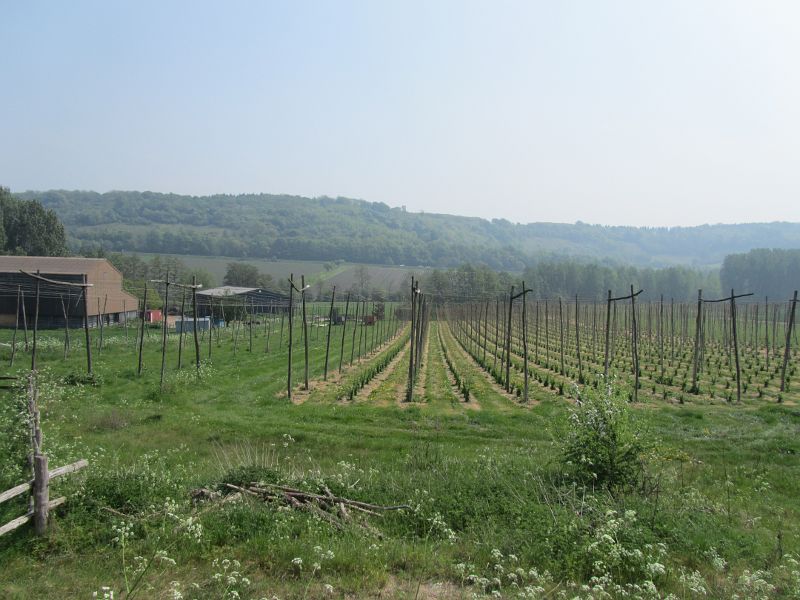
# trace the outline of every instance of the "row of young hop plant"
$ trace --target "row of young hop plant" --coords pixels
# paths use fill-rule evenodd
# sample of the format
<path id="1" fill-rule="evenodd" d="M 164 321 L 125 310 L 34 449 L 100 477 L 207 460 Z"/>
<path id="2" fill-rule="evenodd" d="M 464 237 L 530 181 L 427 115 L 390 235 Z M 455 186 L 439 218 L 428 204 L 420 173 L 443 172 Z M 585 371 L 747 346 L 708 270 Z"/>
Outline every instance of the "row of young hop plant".
<path id="1" fill-rule="evenodd" d="M 349 401 L 353 401 L 360 391 L 374 379 L 379 374 L 384 371 L 408 341 L 407 335 L 404 335 L 396 342 L 384 353 L 377 357 L 362 370 L 357 373 L 345 383 L 341 385 L 337 397 L 340 401 L 346 399 Z"/>
<path id="2" fill-rule="evenodd" d="M 487 347 L 488 356 L 485 360 L 481 352 L 476 352 L 470 343 L 465 343 L 456 335 L 457 342 L 476 362 L 482 368 L 490 375 L 498 386 L 505 388 L 506 383 L 502 360 L 498 361 L 494 352 Z M 541 372 L 529 365 L 529 374 L 533 379 L 544 387 L 563 396 L 565 388 L 564 381 L 555 374 L 547 372 Z M 512 355 L 510 363 L 512 374 L 524 374 L 524 365 L 517 358 L 512 345 Z M 522 398 L 523 389 L 519 381 L 512 379 L 509 391 L 518 398 Z M 464 330 L 471 341 L 475 342 L 478 347 L 482 347 L 471 332 Z M 501 358 L 504 352 L 500 351 Z M 493 358 L 491 362 L 488 357 Z"/>
<path id="3" fill-rule="evenodd" d="M 454 378 L 456 386 L 466 402 L 470 402 L 470 391 L 471 387 L 467 379 L 460 374 L 448 353 L 447 348 L 442 338 L 440 330 L 438 333 L 438 340 L 447 366 Z"/>

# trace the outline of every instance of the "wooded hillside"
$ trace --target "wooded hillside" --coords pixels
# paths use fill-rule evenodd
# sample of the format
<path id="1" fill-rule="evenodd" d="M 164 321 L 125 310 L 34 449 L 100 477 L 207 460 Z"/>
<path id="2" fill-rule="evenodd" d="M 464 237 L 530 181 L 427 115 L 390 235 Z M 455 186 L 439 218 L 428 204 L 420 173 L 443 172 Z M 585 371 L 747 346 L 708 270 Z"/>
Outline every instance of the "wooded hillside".
<path id="1" fill-rule="evenodd" d="M 451 267 L 467 262 L 520 272 L 536 258 L 560 256 L 611 260 L 641 266 L 693 265 L 698 266 L 719 266 L 728 253 L 745 252 L 758 247 L 785 248 L 800 247 L 800 224 L 778 223 L 666 228 L 645 228 L 546 223 L 514 224 L 508 221 L 423 213 L 411 213 L 382 204 L 344 198 L 311 198 L 281 195 L 222 195 L 199 197 L 147 192 L 116 192 L 48 191 L 16 194 L 20 198 L 35 198 L 57 213 L 65 225 L 73 250 L 85 245 L 101 246 L 110 251 L 130 251 L 242 257 L 266 257 L 314 260 L 343 260 L 362 263 Z"/>

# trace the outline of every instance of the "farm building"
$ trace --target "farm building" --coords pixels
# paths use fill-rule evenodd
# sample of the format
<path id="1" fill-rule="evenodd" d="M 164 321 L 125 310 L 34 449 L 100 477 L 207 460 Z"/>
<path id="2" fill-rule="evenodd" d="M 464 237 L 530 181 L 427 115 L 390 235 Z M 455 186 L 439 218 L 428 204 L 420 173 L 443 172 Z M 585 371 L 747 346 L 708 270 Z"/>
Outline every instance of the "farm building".
<path id="1" fill-rule="evenodd" d="M 191 317 L 183 317 L 185 318 L 178 317 L 174 323 L 176 333 L 192 333 L 194 330 L 194 319 Z M 202 317 L 197 319 L 197 331 L 206 331 L 210 329 L 211 325 L 210 317 Z"/>
<path id="2" fill-rule="evenodd" d="M 82 283 L 84 275 L 91 286 L 87 288 L 89 326 L 97 326 L 101 319 L 107 324 L 124 322 L 128 319 L 135 319 L 138 314 L 138 299 L 122 289 L 122 275 L 107 259 L 56 257 L 0 256 L 0 327 L 14 327 L 17 321 L 21 328 L 25 320 L 30 326 L 34 321 L 36 310 L 36 280 L 22 272 L 37 274 L 49 280 L 76 283 Z M 38 326 L 42 328 L 64 327 L 65 315 L 70 327 L 81 327 L 83 323 L 84 306 L 81 288 L 39 281 L 40 294 Z M 18 305 L 18 291 L 20 300 Z"/>
<path id="3" fill-rule="evenodd" d="M 223 286 L 197 291 L 198 317 L 213 316 L 227 320 L 246 313 L 255 314 L 282 312 L 288 309 L 288 296 L 283 294 L 257 288 L 229 286 Z"/>

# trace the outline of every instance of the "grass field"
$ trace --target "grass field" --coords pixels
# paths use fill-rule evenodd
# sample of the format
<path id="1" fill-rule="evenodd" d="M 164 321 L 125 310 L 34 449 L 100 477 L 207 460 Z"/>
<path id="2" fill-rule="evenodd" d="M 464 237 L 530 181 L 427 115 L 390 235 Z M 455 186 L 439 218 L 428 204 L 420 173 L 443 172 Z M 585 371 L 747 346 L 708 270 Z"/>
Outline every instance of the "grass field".
<path id="1" fill-rule="evenodd" d="M 177 370 L 176 337 L 170 336 L 166 386 L 159 391 L 159 330 L 145 338 L 145 372 L 136 376 L 134 332 L 107 329 L 104 349 L 95 351 L 97 381 L 86 382 L 83 349 L 76 343 L 64 361 L 60 333 L 48 332 L 39 338 L 41 404 L 45 443 L 51 466 L 87 457 L 91 467 L 56 486 L 69 500 L 55 512 L 49 536 L 39 540 L 25 527 L 0 538 L 0 589 L 4 598 L 90 598 L 93 594 L 127 598 L 472 598 L 582 598 L 629 597 L 724 598 L 799 597 L 797 499 L 800 492 L 800 412 L 795 405 L 756 400 L 737 405 L 703 398 L 680 405 L 650 397 L 626 409 L 625 424 L 645 443 L 644 468 L 634 482 L 614 488 L 577 481 L 564 458 L 564 444 L 574 429 L 572 400 L 542 388 L 527 405 L 506 394 L 467 351 L 445 320 L 431 322 L 413 404 L 402 402 L 408 363 L 408 325 L 383 330 L 388 340 L 380 344 L 372 327 L 332 329 L 330 382 L 321 382 L 327 327 L 310 328 L 310 391 L 301 390 L 303 345 L 295 343 L 293 402 L 286 398 L 287 334 L 278 335 L 279 320 L 254 327 L 251 353 L 248 328 L 223 330 L 219 340 L 201 341 L 203 367 L 197 375 L 192 343 L 183 350 L 184 369 Z M 408 505 L 379 517 L 362 513 L 340 530 L 316 514 L 233 494 L 223 483 L 245 484 L 251 481 L 284 485 L 384 505 Z M 3 456 L 0 489 L 24 480 L 25 430 L 11 391 L 6 393 L 0 421 Z M 30 354 L 19 353 L 15 368 L 8 368 L 10 334 L 3 332 L 0 353 L 6 373 L 26 374 Z M 25 511 L 23 500 L 0 505 L 2 523 Z M 192 489 L 227 492 L 222 499 L 194 503 Z M 368 354 L 359 362 L 354 344 Z"/>

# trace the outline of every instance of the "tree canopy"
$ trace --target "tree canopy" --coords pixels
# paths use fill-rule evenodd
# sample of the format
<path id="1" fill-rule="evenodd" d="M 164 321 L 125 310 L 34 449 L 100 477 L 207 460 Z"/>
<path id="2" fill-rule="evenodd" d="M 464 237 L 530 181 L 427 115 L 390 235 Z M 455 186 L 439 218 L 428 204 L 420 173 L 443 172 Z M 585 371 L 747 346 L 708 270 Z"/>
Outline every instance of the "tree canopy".
<path id="1" fill-rule="evenodd" d="M 7 254 L 38 256 L 61 256 L 68 252 L 64 227 L 54 211 L 45 208 L 36 200 L 19 200 L 13 197 L 7 188 L 0 187 L 0 244 L 0 253 Z"/>
<path id="2" fill-rule="evenodd" d="M 800 288 L 800 249 L 754 249 L 747 253 L 735 254 L 726 257 L 720 272 L 721 283 L 724 290 L 734 289 L 738 292 L 754 292 L 758 299 L 768 295 L 771 300 L 788 300 L 796 289 Z"/>
<path id="3" fill-rule="evenodd" d="M 256 266 L 247 263 L 237 262 L 230 262 L 227 266 L 226 273 L 223 279 L 223 285 L 268 289 L 273 289 L 274 285 L 273 279 L 271 275 L 260 272 Z"/>

